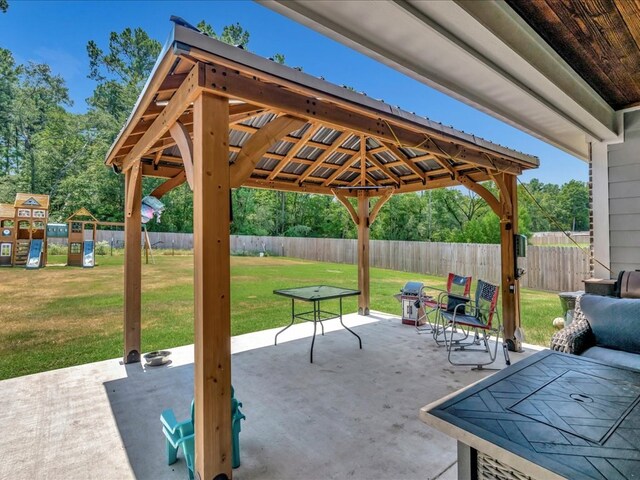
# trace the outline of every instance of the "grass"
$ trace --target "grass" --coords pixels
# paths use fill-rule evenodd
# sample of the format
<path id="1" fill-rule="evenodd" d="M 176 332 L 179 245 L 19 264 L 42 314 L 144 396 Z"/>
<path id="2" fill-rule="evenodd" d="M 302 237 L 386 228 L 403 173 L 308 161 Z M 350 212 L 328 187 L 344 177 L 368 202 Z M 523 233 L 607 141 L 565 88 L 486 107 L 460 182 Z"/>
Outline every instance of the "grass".
<path id="1" fill-rule="evenodd" d="M 53 266 L 33 271 L 15 268 L 0 269 L 0 323 L 3 333 L 0 339 L 0 379 L 122 356 L 123 256 L 97 256 L 98 266 L 93 269 Z M 354 265 L 323 263 L 276 257 L 232 257 L 232 334 L 236 335 L 284 325 L 289 322 L 290 304 L 286 299 L 273 295 L 273 289 L 314 284 L 330 284 L 354 288 L 357 283 L 357 271 Z M 142 265 L 142 350 L 147 351 L 193 343 L 193 280 L 192 257 L 157 255 L 153 265 Z M 557 294 L 524 289 L 522 297 L 523 322 L 529 343 L 547 345 L 553 331 L 550 321 L 561 313 Z M 418 280 L 437 287 L 444 287 L 444 278 L 373 268 L 371 272 L 371 305 L 373 309 L 398 314 L 401 307 L 392 296 L 409 280 Z M 357 311 L 357 298 L 349 298 L 344 301 L 345 312 Z M 50 256 L 49 264 L 65 264 L 65 257 Z"/>

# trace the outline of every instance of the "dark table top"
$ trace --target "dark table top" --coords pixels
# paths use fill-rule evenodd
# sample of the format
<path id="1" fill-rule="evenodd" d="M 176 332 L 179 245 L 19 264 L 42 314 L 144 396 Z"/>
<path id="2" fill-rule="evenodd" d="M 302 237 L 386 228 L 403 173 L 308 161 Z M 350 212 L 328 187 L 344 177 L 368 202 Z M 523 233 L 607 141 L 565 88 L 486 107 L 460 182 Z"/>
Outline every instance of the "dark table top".
<path id="1" fill-rule="evenodd" d="M 272 291 L 275 294 L 306 301 L 311 301 L 333 299 L 358 295 L 362 292 L 356 290 L 332 286 L 321 285 L 317 286 L 310 286 L 276 290 Z"/>
<path id="2" fill-rule="evenodd" d="M 640 371 L 606 365 L 583 357 L 546 350 L 537 353 L 499 372 L 429 410 L 427 415 L 432 415 L 473 435 L 566 478 L 607 479 L 640 479 Z"/>

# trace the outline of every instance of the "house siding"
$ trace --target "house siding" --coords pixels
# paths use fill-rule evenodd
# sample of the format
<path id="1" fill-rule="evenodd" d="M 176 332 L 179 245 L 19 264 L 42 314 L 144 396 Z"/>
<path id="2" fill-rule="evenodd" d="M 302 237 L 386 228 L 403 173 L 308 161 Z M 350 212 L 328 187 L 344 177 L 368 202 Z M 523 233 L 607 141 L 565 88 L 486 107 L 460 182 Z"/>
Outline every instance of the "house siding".
<path id="1" fill-rule="evenodd" d="M 624 121 L 625 128 L 624 135 L 624 142 L 608 146 L 608 154 L 610 235 L 610 254 L 611 268 L 615 274 L 622 270 L 640 269 L 640 111 L 625 112 Z"/>

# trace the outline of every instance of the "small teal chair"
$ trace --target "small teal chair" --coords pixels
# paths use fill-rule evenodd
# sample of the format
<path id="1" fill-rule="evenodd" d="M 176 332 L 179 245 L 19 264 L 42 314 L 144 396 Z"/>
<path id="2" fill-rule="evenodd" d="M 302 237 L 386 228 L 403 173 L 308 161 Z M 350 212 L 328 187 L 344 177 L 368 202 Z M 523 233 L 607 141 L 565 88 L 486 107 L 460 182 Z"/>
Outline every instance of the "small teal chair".
<path id="1" fill-rule="evenodd" d="M 172 409 L 163 410 L 160 417 L 163 428 L 162 429 L 166 439 L 166 445 L 167 463 L 170 465 L 176 462 L 178 450 L 184 442 L 185 438 L 194 434 L 194 400 L 191 401 L 191 418 L 178 422 Z M 185 449 L 183 445 L 183 454 Z"/>
<path id="2" fill-rule="evenodd" d="M 169 466 L 177 461 L 178 450 L 182 448 L 183 454 L 188 468 L 189 480 L 194 480 L 194 474 L 195 445 L 194 424 L 194 400 L 191 401 L 191 418 L 180 422 L 177 421 L 173 412 L 171 409 L 164 410 L 161 415 L 161 422 L 163 426 L 163 432 L 166 438 L 166 446 L 167 462 Z M 241 421 L 247 418 L 240 410 L 243 404 L 234 397 L 235 393 L 232 386 L 232 397 L 231 401 L 232 411 L 232 468 L 238 468 L 240 465 L 240 453 L 239 436 L 241 429 Z"/>

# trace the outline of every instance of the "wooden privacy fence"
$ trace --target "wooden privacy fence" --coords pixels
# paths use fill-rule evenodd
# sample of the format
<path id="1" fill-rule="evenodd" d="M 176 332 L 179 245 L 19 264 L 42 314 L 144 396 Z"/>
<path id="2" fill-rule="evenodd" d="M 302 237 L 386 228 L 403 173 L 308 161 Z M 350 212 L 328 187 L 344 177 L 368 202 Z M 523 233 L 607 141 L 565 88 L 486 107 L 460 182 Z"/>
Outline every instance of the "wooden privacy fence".
<path id="1" fill-rule="evenodd" d="M 530 243 L 533 245 L 573 245 L 573 242 L 562 232 L 535 232 L 530 239 Z M 590 232 L 569 232 L 570 236 L 576 243 L 588 244 L 590 240 Z"/>
<path id="2" fill-rule="evenodd" d="M 496 283 L 500 282 L 500 246 L 492 244 L 473 244 L 372 240 L 370 244 L 370 266 L 401 271 L 444 276 L 451 271 Z M 528 246 L 526 258 L 519 259 L 519 266 L 527 272 L 521 279 L 521 285 L 526 288 L 553 291 L 570 291 L 583 289 L 582 279 L 589 278 L 589 256 L 578 248 L 555 246 Z M 270 255 L 283 256 L 325 262 L 357 264 L 357 241 L 353 239 L 305 238 L 282 237 L 239 236 L 231 235 L 231 251 L 237 254 L 265 252 Z M 193 248 L 193 235 L 185 233 L 149 232 L 150 240 L 154 248 L 164 249 L 189 250 Z M 123 231 L 97 231 L 97 241 L 114 242 L 114 247 L 122 247 L 124 243 Z M 62 243 L 66 243 L 66 239 L 58 239 Z"/>
<path id="3" fill-rule="evenodd" d="M 500 281 L 500 245 L 372 240 L 370 246 L 370 266 L 402 271 L 444 276 L 451 271 L 496 283 Z M 583 289 L 582 280 L 590 277 L 588 255 L 578 248 L 564 247 L 544 247 L 528 246 L 527 257 L 519 259 L 519 266 L 527 271 L 521 279 L 521 285 L 526 288 L 554 291 L 570 291 Z M 266 252 L 271 255 L 285 256 L 317 261 L 355 264 L 357 260 L 357 241 L 345 239 L 231 236 L 231 251 L 238 253 Z"/>

